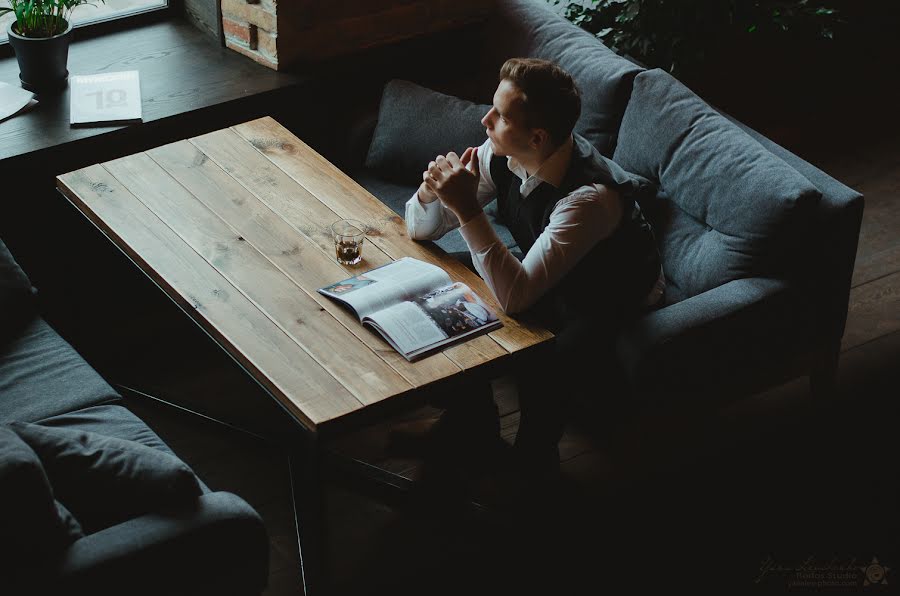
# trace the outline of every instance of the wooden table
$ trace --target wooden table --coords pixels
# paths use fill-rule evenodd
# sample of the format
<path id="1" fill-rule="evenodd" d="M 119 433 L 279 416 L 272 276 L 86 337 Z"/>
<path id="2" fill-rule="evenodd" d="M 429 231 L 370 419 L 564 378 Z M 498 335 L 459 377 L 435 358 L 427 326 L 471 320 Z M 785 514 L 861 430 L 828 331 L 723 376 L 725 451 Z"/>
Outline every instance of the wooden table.
<path id="1" fill-rule="evenodd" d="M 60 175 L 57 188 L 288 411 L 317 446 L 319 437 L 352 425 L 391 404 L 422 395 L 422 390 L 493 372 L 552 340 L 552 333 L 500 314 L 504 327 L 413 363 L 407 361 L 377 335 L 363 328 L 353 314 L 316 292 L 318 288 L 407 255 L 443 267 L 454 280 L 465 282 L 500 311 L 483 280 L 434 245 L 409 240 L 404 220 L 273 119 L 267 117 Z M 371 227 L 361 264 L 347 268 L 336 262 L 329 225 L 340 218 L 360 219 Z M 302 460 L 317 469 L 318 447 Z"/>
<path id="2" fill-rule="evenodd" d="M 307 430 L 324 431 L 354 418 L 372 405 L 403 398 L 416 390 L 510 358 L 553 338 L 550 332 L 501 315 L 505 327 L 411 364 L 379 337 L 364 328 L 351 313 L 316 292 L 317 288 L 408 255 L 443 267 L 454 280 L 463 281 L 491 302 L 491 293 L 479 277 L 434 246 L 410 241 L 403 219 L 274 120 L 267 117 L 61 175 L 57 179 L 58 189 L 258 380 Z M 340 218 L 360 219 L 371 227 L 362 263 L 348 268 L 336 262 L 329 225 Z"/>

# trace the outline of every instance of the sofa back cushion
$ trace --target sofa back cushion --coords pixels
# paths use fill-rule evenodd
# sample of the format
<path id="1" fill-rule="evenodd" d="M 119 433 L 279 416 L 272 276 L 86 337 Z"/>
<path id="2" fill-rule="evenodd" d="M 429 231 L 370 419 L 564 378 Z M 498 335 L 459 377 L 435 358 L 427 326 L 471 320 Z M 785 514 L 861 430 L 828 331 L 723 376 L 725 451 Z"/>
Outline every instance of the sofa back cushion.
<path id="1" fill-rule="evenodd" d="M 480 146 L 486 139 L 485 129 L 481 124 L 481 118 L 489 111 L 490 107 L 434 91 L 411 82 L 394 79 L 385 85 L 379 110 L 378 118 L 364 166 L 387 180 L 401 184 L 413 184 L 417 187 L 422 180 L 422 173 L 437 155 L 454 151 L 460 155 L 468 146 Z"/>
<path id="2" fill-rule="evenodd" d="M 87 533 L 93 533 L 126 520 L 149 512 L 193 505 L 202 492 L 198 479 L 187 465 L 172 454 L 132 441 L 72 428 L 53 427 L 14 421 L 10 426 L 39 457 L 56 496 L 76 517 Z"/>
<path id="3" fill-rule="evenodd" d="M 29 279 L 0 238 L 0 344 L 14 335 L 22 324 L 31 318 L 33 311 L 30 297 L 34 290 Z"/>
<path id="4" fill-rule="evenodd" d="M 643 69 L 612 52 L 595 37 L 554 12 L 547 3 L 541 0 L 496 0 L 495 12 L 488 20 L 484 29 L 484 49 L 479 61 L 488 71 L 480 73 L 483 81 L 479 94 L 489 100 L 497 83 L 497 76 L 500 67 L 506 59 L 514 57 L 531 57 L 554 61 L 572 75 L 582 93 L 582 113 L 574 131 L 585 137 L 604 155 L 611 156 L 615 145 L 617 133 L 630 92 L 633 79 Z"/>
<path id="5" fill-rule="evenodd" d="M 52 488 L 37 454 L 7 426 L 0 424 L 0 526 L 2 533 L 0 544 L 0 568 L 6 581 L 9 571 L 14 571 L 18 565 L 33 564 L 33 559 L 39 559 L 54 554 L 78 537 L 68 535 L 68 521 L 61 518 L 64 509 L 55 502 Z"/>
<path id="6" fill-rule="evenodd" d="M 623 119 L 614 158 L 622 167 L 658 182 L 664 193 L 651 210 L 672 294 L 667 301 L 690 297 L 734 279 L 759 275 L 779 275 L 808 241 L 806 227 L 821 193 L 805 178 L 733 124 L 666 72 L 656 69 L 638 74 Z"/>
<path id="7" fill-rule="evenodd" d="M 0 291 L 12 290 L 19 291 L 30 292 L 32 288 L 30 280 L 15 260 L 3 241 L 0 238 Z"/>

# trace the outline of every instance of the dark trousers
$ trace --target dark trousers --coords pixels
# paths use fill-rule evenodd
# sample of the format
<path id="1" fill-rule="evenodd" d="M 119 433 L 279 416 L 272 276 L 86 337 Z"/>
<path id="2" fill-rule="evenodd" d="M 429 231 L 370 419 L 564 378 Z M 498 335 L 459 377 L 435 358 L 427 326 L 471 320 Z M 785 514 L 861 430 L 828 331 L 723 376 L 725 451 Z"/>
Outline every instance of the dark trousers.
<path id="1" fill-rule="evenodd" d="M 519 428 L 516 438 L 516 448 L 530 458 L 558 457 L 558 445 L 577 398 L 592 402 L 602 401 L 611 404 L 621 399 L 622 375 L 614 354 L 614 343 L 617 331 L 617 320 L 611 316 L 603 316 L 599 313 L 595 316 L 570 319 L 555 331 L 555 342 L 539 362 L 517 371 L 516 378 L 521 414 Z M 595 410 L 600 411 L 616 409 L 604 406 Z"/>
<path id="2" fill-rule="evenodd" d="M 515 373 L 520 409 L 520 421 L 515 446 L 525 457 L 543 459 L 558 457 L 558 446 L 576 397 L 581 394 L 592 400 L 620 400 L 623 396 L 610 394 L 622 387 L 622 378 L 614 353 L 614 343 L 619 323 L 629 310 L 613 303 L 601 304 L 600 300 L 588 315 L 568 317 L 561 322 L 542 321 L 550 314 L 540 313 L 535 316 L 537 321 L 554 330 L 555 340 L 551 347 L 539 357 L 538 362 L 531 362 Z M 488 417 L 498 418 L 489 383 L 473 383 L 466 391 L 466 399 L 454 399 L 452 403 L 435 405 L 447 408 L 447 415 L 462 421 L 481 420 L 485 429 Z M 470 253 L 452 253 L 454 257 L 473 269 Z M 494 425 L 499 431 L 499 421 Z"/>
<path id="3" fill-rule="evenodd" d="M 558 331 L 554 343 L 540 355 L 537 361 L 530 362 L 514 373 L 520 408 L 520 421 L 515 443 L 517 451 L 528 460 L 557 461 L 559 453 L 557 448 L 576 398 L 580 393 L 601 399 L 619 399 L 617 395 L 608 395 L 608 390 L 616 384 L 610 382 L 613 371 L 609 339 L 615 336 L 596 321 L 574 321 Z M 490 383 L 485 381 L 473 381 L 453 393 L 434 397 L 431 401 L 433 405 L 444 409 L 443 421 L 457 430 L 455 434 L 473 446 L 484 444 L 477 439 L 498 435 L 500 430 L 498 413 Z"/>

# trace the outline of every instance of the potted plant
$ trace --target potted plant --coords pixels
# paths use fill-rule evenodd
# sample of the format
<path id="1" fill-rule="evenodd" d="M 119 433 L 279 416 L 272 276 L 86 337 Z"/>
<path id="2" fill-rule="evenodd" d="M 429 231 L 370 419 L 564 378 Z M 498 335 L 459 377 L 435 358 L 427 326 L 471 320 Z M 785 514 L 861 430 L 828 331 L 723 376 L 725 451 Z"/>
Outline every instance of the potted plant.
<path id="1" fill-rule="evenodd" d="M 72 34 L 71 14 L 74 8 L 83 4 L 93 4 L 85 0 L 9 0 L 10 7 L 0 7 L 0 15 L 9 12 L 14 13 L 16 18 L 8 27 L 8 39 L 15 52 L 20 70 L 20 79 L 24 88 L 36 92 L 60 89 L 66 85 L 68 73 L 67 66 L 68 49 Z"/>

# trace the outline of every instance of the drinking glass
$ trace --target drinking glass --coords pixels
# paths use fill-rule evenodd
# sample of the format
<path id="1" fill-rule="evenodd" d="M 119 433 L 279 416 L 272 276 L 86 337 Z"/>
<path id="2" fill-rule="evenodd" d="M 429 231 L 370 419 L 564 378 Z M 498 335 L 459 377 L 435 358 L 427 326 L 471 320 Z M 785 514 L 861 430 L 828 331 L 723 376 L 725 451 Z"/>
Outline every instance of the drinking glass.
<path id="1" fill-rule="evenodd" d="M 332 224 L 331 228 L 335 245 L 336 257 L 338 262 L 344 265 L 354 265 L 358 263 L 362 260 L 362 248 L 365 235 L 366 226 L 362 223 L 356 220 L 348 219 L 343 219 Z"/>

